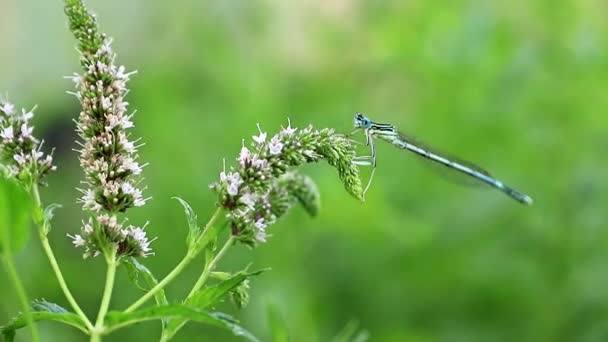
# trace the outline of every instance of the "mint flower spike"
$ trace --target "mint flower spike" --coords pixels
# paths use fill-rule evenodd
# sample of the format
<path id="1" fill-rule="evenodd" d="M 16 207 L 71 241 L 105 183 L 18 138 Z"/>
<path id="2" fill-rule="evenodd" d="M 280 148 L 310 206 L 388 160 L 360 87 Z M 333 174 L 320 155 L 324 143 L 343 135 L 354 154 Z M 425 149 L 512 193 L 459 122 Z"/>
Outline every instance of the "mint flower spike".
<path id="1" fill-rule="evenodd" d="M 146 257 L 154 254 L 149 246 L 156 238 L 149 241 L 146 235 L 144 229 L 147 224 L 140 228 L 132 225 L 126 226 L 125 222 L 118 222 L 117 216 L 105 214 L 89 218 L 88 222 L 83 222 L 83 228 L 81 234 L 69 235 L 75 247 L 84 247 L 85 249 L 83 256 L 85 258 L 98 256 L 105 247 L 102 243 L 108 243 L 116 245 L 118 255 L 140 257 Z M 100 234 L 103 238 L 99 239 Z"/>
<path id="2" fill-rule="evenodd" d="M 258 134 L 252 137 L 253 142 L 248 148 L 244 142 L 237 159 L 238 165 L 220 173 L 220 181 L 209 186 L 218 194 L 220 205 L 228 211 L 227 216 L 232 228 L 232 235 L 245 244 L 253 246 L 266 241 L 267 235 L 266 229 L 288 210 L 298 200 L 303 203 L 309 213 L 316 214 L 319 197 L 311 194 L 318 192 L 312 181 L 306 181 L 287 173 L 299 165 L 325 160 L 336 168 L 346 190 L 357 199 L 362 200 L 362 187 L 358 169 L 352 162 L 355 153 L 352 143 L 342 135 L 335 134 L 331 128 L 318 130 L 310 126 L 302 129 L 292 128 L 290 122 L 269 140 L 267 135 L 258 124 Z M 285 180 L 298 181 L 297 187 Z M 298 198 L 298 191 L 302 192 Z"/>
<path id="3" fill-rule="evenodd" d="M 28 111 L 22 109 L 20 114 L 16 109 L 14 105 L 4 98 L 0 98 L 0 167 L 8 177 L 16 179 L 28 188 L 34 184 L 46 185 L 42 180 L 50 171 L 56 170 L 56 166 L 53 165 L 52 153 L 45 155 L 41 150 L 43 142 L 33 136 L 33 131 L 34 127 L 30 125 L 29 121 L 33 118 L 36 107 Z"/>
<path id="4" fill-rule="evenodd" d="M 124 98 L 128 92 L 127 84 L 134 72 L 125 72 L 125 67 L 115 65 L 116 55 L 111 48 L 111 40 L 99 32 L 95 15 L 87 11 L 81 0 L 67 0 L 65 11 L 69 19 L 70 28 L 78 42 L 78 47 L 81 54 L 80 62 L 84 73 L 66 77 L 74 82 L 76 92 L 71 93 L 81 102 L 82 108 L 77 123 L 77 131 L 81 139 L 79 153 L 80 164 L 85 172 L 84 189 L 79 189 L 83 195 L 80 200 L 85 211 L 92 212 L 93 216 L 87 223 L 83 223 L 81 234 L 70 235 L 75 246 L 85 248 L 84 257 L 95 256 L 112 248 L 116 248 L 117 256 L 136 256 L 145 257 L 153 254 L 149 246 L 151 241 L 147 239 L 144 227 L 126 226 L 123 220 L 120 224 L 116 215 L 126 212 L 129 208 L 143 206 L 150 199 L 143 196 L 143 190 L 140 186 L 142 170 L 147 164 L 139 164 L 138 148 L 143 145 L 138 140 L 132 140 L 128 130 L 134 127 L 132 120 L 135 112 L 129 113 L 127 109 L 129 104 Z"/>

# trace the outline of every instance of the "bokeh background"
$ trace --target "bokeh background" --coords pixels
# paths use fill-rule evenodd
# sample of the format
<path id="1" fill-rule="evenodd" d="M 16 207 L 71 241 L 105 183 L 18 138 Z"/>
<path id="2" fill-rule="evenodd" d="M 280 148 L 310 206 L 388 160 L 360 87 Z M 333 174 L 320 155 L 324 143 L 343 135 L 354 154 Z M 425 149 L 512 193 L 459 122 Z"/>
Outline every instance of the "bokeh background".
<path id="1" fill-rule="evenodd" d="M 273 268 L 252 281 L 251 305 L 240 312 L 227 303 L 220 308 L 234 314 L 263 341 L 272 341 L 267 312 L 272 311 L 287 327 L 291 341 L 330 341 L 351 321 L 369 332 L 372 341 L 608 341 L 608 229 L 606 222 L 608 159 L 608 3 L 600 0 L 429 1 L 265 0 L 202 1 L 89 0 L 87 5 L 98 14 L 102 30 L 113 37 L 119 63 L 139 71 L 131 83 L 130 104 L 137 111 L 134 134 L 144 138 L 140 161 L 149 163 L 145 170 L 146 194 L 154 199 L 147 206 L 129 211 L 130 221 L 139 224 L 149 220 L 148 233 L 159 238 L 153 245 L 157 255 L 144 261 L 161 278 L 183 257 L 186 229 L 183 211 L 172 196 L 185 197 L 204 220 L 212 211 L 215 199 L 207 185 L 217 179 L 224 156 L 230 161 L 239 151 L 241 140 L 256 133 L 256 123 L 273 133 L 290 118 L 295 126 L 313 125 L 349 132 L 354 112 L 363 112 L 379 121 L 390 122 L 446 150 L 482 164 L 500 178 L 533 196 L 535 204 L 527 208 L 492 190 L 465 188 L 442 180 L 405 152 L 380 143 L 377 176 L 364 204 L 345 193 L 333 169 L 322 163 L 301 170 L 314 178 L 322 192 L 323 209 L 315 220 L 297 208 L 272 228 L 273 237 L 259 249 L 234 248 L 219 269 L 237 270 L 252 262 L 253 268 Z M 35 128 L 56 151 L 58 169 L 42 193 L 44 203 L 61 202 L 50 238 L 73 292 L 91 316 L 97 311 L 105 268 L 101 259 L 84 260 L 65 235 L 76 232 L 84 215 L 75 201 L 82 172 L 78 169 L 73 121 L 79 109 L 76 99 L 64 93 L 74 85 L 61 77 L 79 70 L 75 42 L 67 28 L 61 1 L 0 0 L 0 88 L 20 107 L 38 106 Z M 30 296 L 50 300 L 68 307 L 35 237 L 16 258 Z M 174 341 L 239 341 L 227 332 L 190 323 Z M 113 341 L 148 341 L 157 339 L 160 325 L 150 322 L 111 335 Z M 0 322 L 5 322 L 20 309 L 4 272 L 0 272 Z M 85 337 L 70 328 L 51 323 L 41 323 L 45 341 L 85 341 Z M 183 297 L 203 267 L 200 259 L 167 289 L 172 299 Z M 140 295 L 120 272 L 112 308 L 124 308 Z M 20 330 L 18 341 L 27 341 L 29 333 Z"/>

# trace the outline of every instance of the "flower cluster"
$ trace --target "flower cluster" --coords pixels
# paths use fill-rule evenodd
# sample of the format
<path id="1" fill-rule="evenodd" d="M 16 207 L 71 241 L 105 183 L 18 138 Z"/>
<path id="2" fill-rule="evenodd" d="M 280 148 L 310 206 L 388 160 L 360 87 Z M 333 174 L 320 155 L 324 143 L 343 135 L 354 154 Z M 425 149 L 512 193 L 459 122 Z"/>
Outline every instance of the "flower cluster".
<path id="1" fill-rule="evenodd" d="M 250 280 L 247 278 L 231 291 L 230 292 L 230 297 L 232 301 L 236 306 L 237 308 L 242 309 L 246 307 L 249 303 L 250 299 Z"/>
<path id="2" fill-rule="evenodd" d="M 28 186 L 32 182 L 42 183 L 42 179 L 51 171 L 57 169 L 52 163 L 52 158 L 51 154 L 45 155 L 41 150 L 42 143 L 33 136 L 33 126 L 31 126 L 29 121 L 33 116 L 34 109 L 27 111 L 23 108 L 20 113 L 16 110 L 15 106 L 6 100 L 0 98 L 0 164 L 8 175 L 10 177 L 14 177 Z"/>
<path id="3" fill-rule="evenodd" d="M 84 257 L 95 256 L 99 255 L 105 246 L 100 245 L 103 243 L 109 243 L 117 245 L 117 255 L 126 255 L 140 257 L 146 257 L 153 254 L 149 246 L 152 241 L 148 240 L 143 228 L 137 227 L 130 225 L 125 227 L 125 222 L 119 222 L 115 215 L 102 214 L 89 219 L 88 222 L 83 222 L 82 234 L 67 235 L 72 238 L 73 244 L 77 247 L 85 247 Z M 98 235 L 104 236 L 100 239 Z"/>
<path id="4" fill-rule="evenodd" d="M 313 180 L 309 177 L 300 174 L 296 172 L 288 172 L 288 173 L 280 177 L 277 181 L 276 189 L 283 189 L 292 197 L 293 201 L 299 203 L 310 216 L 315 217 L 318 213 L 321 206 L 319 190 Z M 290 208 L 286 208 L 285 212 Z"/>
<path id="5" fill-rule="evenodd" d="M 128 102 L 124 99 L 128 91 L 127 83 L 134 72 L 126 73 L 124 66 L 116 66 L 114 62 L 116 56 L 111 47 L 111 41 L 103 34 L 99 33 L 95 16 L 87 11 L 82 2 L 78 0 L 71 0 L 66 7 L 71 29 L 78 41 L 84 73 L 70 76 L 77 90 L 74 94 L 81 102 L 82 108 L 77 123 L 77 131 L 82 140 L 80 152 L 80 163 L 85 172 L 87 189 L 81 189 L 83 209 L 94 212 L 93 224 L 85 224 L 80 235 L 74 236 L 74 243 L 78 246 L 82 245 L 89 250 L 85 256 L 93 249 L 105 245 L 104 239 L 116 245 L 119 255 L 145 256 L 150 254 L 149 243 L 142 228 L 131 227 L 125 228 L 116 223 L 116 213 L 125 211 L 130 208 L 144 205 L 147 199 L 143 197 L 142 190 L 138 187 L 143 166 L 138 163 L 137 140 L 132 141 L 127 130 L 133 127 L 132 117 L 134 113 L 127 113 Z M 140 247 L 134 247 L 131 243 L 138 243 Z"/>
<path id="6" fill-rule="evenodd" d="M 299 130 L 289 125 L 269 139 L 267 133 L 262 131 L 258 124 L 259 134 L 252 137 L 253 141 L 249 149 L 244 143 L 237 160 L 239 166 L 221 172 L 219 183 L 212 184 L 211 188 L 218 193 L 220 205 L 227 209 L 233 235 L 242 242 L 252 246 L 267 239 L 266 228 L 287 211 L 295 202 L 300 201 L 309 212 L 315 214 L 318 206 L 318 192 L 313 182 L 303 176 L 286 172 L 295 167 L 303 164 L 325 160 L 337 169 L 347 191 L 358 199 L 362 199 L 362 187 L 357 168 L 352 163 L 354 152 L 350 141 L 343 136 L 335 134 L 331 129 L 316 130 L 311 126 Z"/>

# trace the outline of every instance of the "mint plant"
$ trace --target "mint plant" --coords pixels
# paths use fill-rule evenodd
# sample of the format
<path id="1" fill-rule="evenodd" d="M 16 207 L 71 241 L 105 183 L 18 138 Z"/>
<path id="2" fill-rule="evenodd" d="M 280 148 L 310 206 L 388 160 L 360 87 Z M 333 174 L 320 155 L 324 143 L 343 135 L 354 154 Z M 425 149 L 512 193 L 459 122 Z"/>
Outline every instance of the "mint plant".
<path id="1" fill-rule="evenodd" d="M 358 170 L 353 161 L 355 154 L 352 141 L 330 129 L 294 128 L 290 122 L 271 137 L 258 126 L 259 133 L 246 145 L 245 140 L 233 166 L 224 165 L 219 177 L 210 187 L 217 199 L 215 211 L 205 224 L 201 224 L 195 211 L 184 199 L 176 198 L 185 210 L 188 233 L 183 259 L 163 278 L 156 277 L 142 262 L 149 257 L 163 257 L 153 252 L 152 243 L 157 237 L 149 238 L 145 230 L 148 223 L 131 224 L 127 216 L 129 210 L 145 205 L 151 198 L 144 195 L 143 170 L 146 164 L 140 161 L 137 152 L 142 143 L 128 132 L 134 125 L 134 112 L 130 112 L 125 98 L 129 90 L 127 84 L 134 72 L 126 72 L 124 67 L 117 65 L 110 38 L 100 32 L 95 15 L 89 12 L 81 0 L 65 0 L 64 4 L 70 30 L 76 38 L 82 71 L 69 77 L 75 85 L 74 95 L 82 106 L 76 121 L 76 130 L 80 137 L 79 158 L 84 174 L 81 203 L 87 218 L 79 231 L 68 234 L 75 247 L 82 248 L 85 264 L 90 258 L 103 257 L 107 265 L 106 279 L 96 318 L 86 316 L 65 280 L 48 239 L 54 210 L 60 206 L 53 204 L 45 208 L 39 191 L 47 174 L 55 170 L 52 155 L 42 152 L 42 142 L 34 137 L 31 122 L 34 110 L 18 112 L 6 98 L 0 101 L 0 169 L 2 176 L 0 191 L 0 250 L 4 263 L 21 302 L 22 312 L 0 328 L 6 341 L 12 341 L 18 329 L 28 326 L 33 341 L 39 341 L 35 321 L 50 320 L 73 326 L 89 336 L 90 341 L 100 341 L 109 333 L 143 321 L 158 320 L 162 327 L 160 341 L 170 341 L 189 320 L 223 328 L 250 341 L 258 341 L 236 319 L 212 308 L 221 300 L 230 299 L 241 309 L 249 302 L 250 279 L 265 270 L 216 271 L 219 263 L 236 243 L 256 248 L 270 239 L 270 227 L 298 203 L 313 217 L 319 210 L 319 192 L 312 179 L 296 171 L 299 165 L 324 161 L 334 167 L 347 192 L 361 201 L 362 188 Z M 30 301 L 12 261 L 12 255 L 20 249 L 26 239 L 29 219 L 35 223 L 43 249 L 70 309 L 47 301 Z M 164 290 L 201 252 L 206 257 L 200 275 L 185 298 L 167 298 Z M 113 308 L 111 304 L 116 272 L 121 267 L 127 272 L 134 285 L 144 293 L 127 308 Z"/>

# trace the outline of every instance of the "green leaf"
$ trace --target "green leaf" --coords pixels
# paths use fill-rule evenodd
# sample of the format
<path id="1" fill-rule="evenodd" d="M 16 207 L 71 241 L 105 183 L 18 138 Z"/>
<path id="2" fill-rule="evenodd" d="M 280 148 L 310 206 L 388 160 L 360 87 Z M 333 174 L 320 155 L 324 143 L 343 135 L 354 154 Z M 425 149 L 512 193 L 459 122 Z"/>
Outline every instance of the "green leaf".
<path id="1" fill-rule="evenodd" d="M 179 201 L 184 208 L 188 224 L 189 229 L 187 239 L 187 245 L 189 249 L 193 249 L 200 234 L 201 229 L 198 225 L 197 218 L 196 214 L 188 203 L 184 200 L 178 197 L 172 197 Z"/>
<path id="2" fill-rule="evenodd" d="M 267 318 L 272 342 L 290 342 L 289 333 L 287 325 L 276 304 L 269 304 L 268 309 Z"/>
<path id="3" fill-rule="evenodd" d="M 86 333 L 87 333 L 86 326 L 76 314 L 68 312 L 67 310 L 56 304 L 48 302 L 41 300 L 43 301 L 34 301 L 32 304 L 32 310 L 31 314 L 34 321 L 48 320 L 60 322 L 74 327 Z M 15 335 L 16 330 L 26 326 L 27 323 L 24 315 L 20 313 L 5 325 L 0 327 L 0 331 L 6 340 L 7 341 L 12 341 Z"/>
<path id="4" fill-rule="evenodd" d="M 206 308 L 214 304 L 234 289 L 251 276 L 259 275 L 268 269 L 264 269 L 254 272 L 248 273 L 244 271 L 239 272 L 216 284 L 202 288 L 194 294 L 191 298 L 187 299 L 185 304 L 200 309 Z M 181 326 L 186 323 L 188 319 L 184 318 L 171 319 L 162 334 L 174 335 Z"/>
<path id="5" fill-rule="evenodd" d="M 218 283 L 213 285 L 204 287 L 198 291 L 189 299 L 185 302 L 188 304 L 198 308 L 206 308 L 214 304 L 250 277 L 258 275 L 269 269 L 263 269 L 257 271 L 248 273 L 244 271 L 241 271 Z"/>
<path id="6" fill-rule="evenodd" d="M 68 311 L 64 308 L 55 303 L 48 302 L 44 300 L 34 300 L 31 305 L 31 308 L 33 312 L 41 312 L 62 313 L 67 313 Z"/>
<path id="7" fill-rule="evenodd" d="M 125 259 L 123 264 L 128 274 L 130 281 L 138 288 L 146 292 L 158 284 L 157 280 L 149 269 L 144 265 L 138 262 L 134 257 Z M 169 304 L 165 294 L 164 289 L 159 290 L 155 296 L 155 300 L 158 305 L 162 305 Z M 142 285 L 140 281 L 141 277 L 146 283 L 146 285 Z"/>
<path id="8" fill-rule="evenodd" d="M 243 337 L 249 341 L 257 342 L 259 340 L 249 332 L 239 325 L 237 320 L 230 316 L 219 312 L 209 312 L 183 304 L 173 304 L 167 305 L 152 307 L 129 313 L 113 311 L 107 314 L 106 321 L 108 332 L 130 325 L 140 322 L 159 319 L 174 318 L 178 318 L 182 320 L 189 320 L 207 324 L 231 331 L 234 335 Z"/>
<path id="9" fill-rule="evenodd" d="M 149 269 L 144 265 L 138 262 L 136 258 L 132 257 L 124 260 L 122 264 L 125 268 L 132 284 L 143 291 L 146 292 L 158 284 L 157 280 Z M 163 288 L 154 295 L 157 305 L 164 305 L 169 304 Z M 164 318 L 161 322 L 163 330 L 169 322 Z M 140 281 L 142 277 L 146 284 L 147 285 L 142 285 Z"/>
<path id="10" fill-rule="evenodd" d="M 25 244 L 29 237 L 29 225 L 31 205 L 31 201 L 30 197 L 19 185 L 12 181 L 5 179 L 0 179 L 0 252 L 9 247 L 11 251 L 19 251 Z"/>

